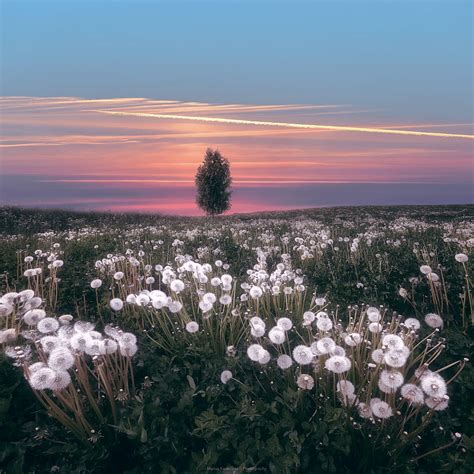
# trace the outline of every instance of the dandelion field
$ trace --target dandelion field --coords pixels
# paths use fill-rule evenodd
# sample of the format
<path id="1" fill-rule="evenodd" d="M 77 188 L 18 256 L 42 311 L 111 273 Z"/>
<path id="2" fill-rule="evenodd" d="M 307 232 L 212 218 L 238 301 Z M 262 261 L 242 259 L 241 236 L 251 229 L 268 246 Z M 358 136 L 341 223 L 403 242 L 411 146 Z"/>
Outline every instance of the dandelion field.
<path id="1" fill-rule="evenodd" d="M 318 473 L 323 472 L 469 473 L 474 471 L 474 375 L 471 364 L 473 328 L 472 250 L 474 246 L 473 206 L 364 207 L 323 209 L 211 218 L 185 218 L 130 214 L 97 214 L 0 208 L 0 380 L 0 472 L 62 472 L 190 473 L 217 470 L 232 472 Z"/>

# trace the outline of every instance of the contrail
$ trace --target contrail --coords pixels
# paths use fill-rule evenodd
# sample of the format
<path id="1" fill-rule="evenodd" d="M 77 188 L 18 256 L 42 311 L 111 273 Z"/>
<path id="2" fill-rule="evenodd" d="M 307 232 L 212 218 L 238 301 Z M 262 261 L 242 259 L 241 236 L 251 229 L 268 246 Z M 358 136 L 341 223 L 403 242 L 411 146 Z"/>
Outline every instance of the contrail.
<path id="1" fill-rule="evenodd" d="M 420 131 L 394 129 L 361 127 L 347 126 L 323 125 L 296 123 L 261 121 L 197 116 L 147 113 L 111 111 L 103 110 L 92 110 L 95 112 L 106 114 L 115 115 L 145 117 L 161 119 L 167 119 L 184 120 L 242 125 L 270 126 L 279 127 L 305 129 L 325 130 L 343 132 L 352 132 L 373 133 L 412 136 L 422 136 L 446 138 L 456 138 L 473 139 L 474 135 Z"/>

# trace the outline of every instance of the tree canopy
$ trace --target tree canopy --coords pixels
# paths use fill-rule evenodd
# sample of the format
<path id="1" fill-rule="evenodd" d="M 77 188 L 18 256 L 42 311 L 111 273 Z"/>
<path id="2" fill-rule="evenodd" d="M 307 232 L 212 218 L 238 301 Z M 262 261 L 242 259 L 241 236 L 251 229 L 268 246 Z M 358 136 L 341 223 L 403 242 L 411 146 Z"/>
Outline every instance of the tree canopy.
<path id="1" fill-rule="evenodd" d="M 230 209 L 231 205 L 231 196 L 232 192 L 230 188 L 232 181 L 229 162 L 219 151 L 208 148 L 205 155 L 203 162 L 198 168 L 195 179 L 197 190 L 196 202 L 200 208 L 208 214 L 212 216 L 220 214 Z"/>

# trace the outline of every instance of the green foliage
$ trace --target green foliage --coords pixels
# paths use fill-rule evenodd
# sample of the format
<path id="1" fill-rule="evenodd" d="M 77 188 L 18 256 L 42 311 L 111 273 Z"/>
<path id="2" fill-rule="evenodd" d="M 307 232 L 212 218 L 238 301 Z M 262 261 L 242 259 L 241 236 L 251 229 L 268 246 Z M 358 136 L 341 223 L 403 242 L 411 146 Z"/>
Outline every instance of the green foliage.
<path id="1" fill-rule="evenodd" d="M 450 407 L 436 416 L 440 427 L 427 433 L 414 445 L 392 457 L 389 441 L 368 436 L 372 431 L 353 421 L 346 411 L 317 399 L 314 393 L 303 392 L 283 379 L 261 373 L 249 362 L 218 354 L 209 343 L 192 348 L 179 347 L 173 357 L 158 350 L 143 332 L 140 338 L 135 377 L 140 390 L 119 426 L 113 427 L 112 434 L 91 444 L 80 443 L 46 414 L 31 392 L 20 372 L 5 359 L 0 359 L 0 471 L 15 473 L 197 473 L 212 469 L 233 468 L 238 472 L 253 469 L 257 472 L 288 473 L 474 473 L 474 371 L 470 363 L 450 388 Z M 0 210 L 1 231 L 0 254 L 1 268 L 8 273 L 9 288 L 21 287 L 22 276 L 17 274 L 16 252 L 22 249 L 48 248 L 54 241 L 60 241 L 66 264 L 59 274 L 61 278 L 58 311 L 98 320 L 95 292 L 87 285 L 94 276 L 91 270 L 95 261 L 107 254 L 133 245 L 134 235 L 126 240 L 120 233 L 125 228 L 133 228 L 140 232 L 139 246 L 157 261 L 172 262 L 173 231 L 182 232 L 198 223 L 207 231 L 198 233 L 183 244 L 184 251 L 195 257 L 204 247 L 219 248 L 218 258 L 229 263 L 234 274 L 242 274 L 255 263 L 254 249 L 241 246 L 240 237 L 222 224 L 235 224 L 258 239 L 260 230 L 253 225 L 255 216 L 223 217 L 218 226 L 212 222 L 148 216 L 106 215 L 21 210 L 5 208 Z M 413 314 L 411 306 L 397 294 L 401 284 L 409 287 L 407 277 L 418 274 L 419 260 L 412 252 L 413 241 L 436 254 L 433 258 L 446 267 L 451 305 L 444 334 L 447 347 L 439 362 L 444 365 L 474 353 L 474 331 L 461 326 L 458 292 L 464 277 L 452 258 L 457 248 L 432 227 L 425 231 L 415 229 L 403 235 L 407 245 L 396 247 L 383 241 L 375 241 L 369 255 L 348 260 L 349 251 L 341 245 L 340 252 L 328 250 L 322 258 L 301 261 L 301 267 L 308 280 L 307 284 L 343 307 L 356 301 L 383 304 L 405 315 Z M 399 216 L 421 218 L 426 222 L 456 222 L 471 217 L 472 206 L 453 207 L 333 209 L 263 215 L 257 217 L 269 229 L 282 238 L 299 219 L 316 218 L 331 228 L 336 236 L 353 237 L 366 230 L 367 216 L 385 222 L 387 226 Z M 416 452 L 426 453 L 446 442 L 446 435 L 452 432 L 464 433 L 462 444 L 412 463 Z M 421 282 L 415 294 L 417 305 L 424 311 L 431 309 Z M 235 379 L 224 385 L 219 378 L 224 367 L 232 370 Z M 97 293 L 100 305 L 107 304 L 106 289 L 102 288 Z M 85 227 L 96 228 L 83 235 L 69 235 Z M 298 254 L 292 241 L 287 250 L 295 259 Z M 151 241 L 158 238 L 164 242 L 156 249 Z M 354 223 L 354 228 L 345 227 L 340 223 L 349 220 Z M 6 280 L 2 280 L 1 292 L 6 291 Z M 53 230 L 55 235 L 37 235 Z M 210 252 L 207 258 L 217 258 Z"/>
<path id="2" fill-rule="evenodd" d="M 218 150 L 213 151 L 210 147 L 206 152 L 203 163 L 198 169 L 195 179 L 197 190 L 196 202 L 200 208 L 204 210 L 207 214 L 212 216 L 220 214 L 230 209 L 231 205 L 230 201 L 231 193 L 230 188 L 232 181 L 230 171 L 229 161 L 221 155 Z"/>

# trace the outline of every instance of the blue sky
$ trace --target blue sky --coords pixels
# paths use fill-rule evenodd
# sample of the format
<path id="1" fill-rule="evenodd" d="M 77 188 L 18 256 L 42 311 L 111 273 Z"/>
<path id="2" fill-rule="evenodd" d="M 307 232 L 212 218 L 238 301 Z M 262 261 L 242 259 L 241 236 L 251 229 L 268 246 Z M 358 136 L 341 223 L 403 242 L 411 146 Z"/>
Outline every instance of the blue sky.
<path id="1" fill-rule="evenodd" d="M 86 1 L 0 0 L 1 60 L 0 104 L 2 119 L 0 146 L 0 204 L 198 214 L 194 199 L 194 175 L 207 147 L 218 148 L 230 160 L 235 190 L 233 212 L 345 204 L 460 203 L 473 202 L 473 1 L 456 0 L 428 1 L 258 1 Z"/>
<path id="2" fill-rule="evenodd" d="M 234 101 L 249 103 L 333 103 L 375 108 L 392 117 L 463 122 L 472 120 L 472 2 L 455 0 L 437 1 L 285 1 L 173 1 L 41 1 L 3 0 L 2 5 L 2 95 L 109 97 L 144 97 L 229 103 Z"/>

